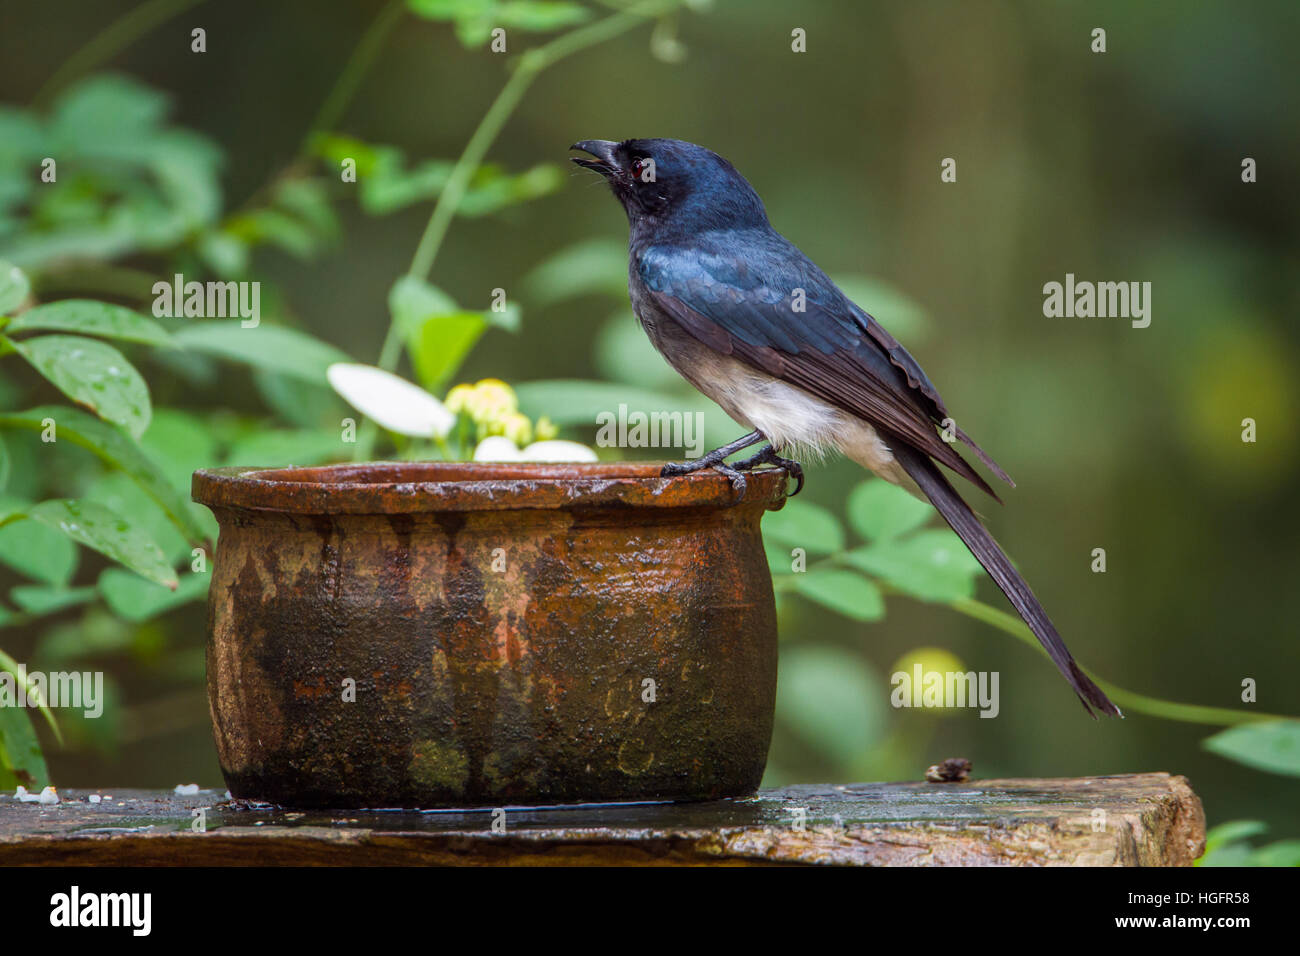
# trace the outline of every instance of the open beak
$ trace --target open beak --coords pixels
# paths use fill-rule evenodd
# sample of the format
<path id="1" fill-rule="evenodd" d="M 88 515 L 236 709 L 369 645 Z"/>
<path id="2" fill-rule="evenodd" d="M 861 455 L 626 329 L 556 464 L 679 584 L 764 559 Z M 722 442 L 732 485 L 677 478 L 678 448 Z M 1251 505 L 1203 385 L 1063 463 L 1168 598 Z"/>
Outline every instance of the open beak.
<path id="1" fill-rule="evenodd" d="M 598 140 L 585 140 L 573 144 L 569 149 L 580 150 L 595 158 L 591 159 L 576 156 L 571 158 L 572 162 L 580 166 L 597 171 L 603 175 L 608 176 L 618 169 L 614 151 L 618 144 L 612 141 Z"/>

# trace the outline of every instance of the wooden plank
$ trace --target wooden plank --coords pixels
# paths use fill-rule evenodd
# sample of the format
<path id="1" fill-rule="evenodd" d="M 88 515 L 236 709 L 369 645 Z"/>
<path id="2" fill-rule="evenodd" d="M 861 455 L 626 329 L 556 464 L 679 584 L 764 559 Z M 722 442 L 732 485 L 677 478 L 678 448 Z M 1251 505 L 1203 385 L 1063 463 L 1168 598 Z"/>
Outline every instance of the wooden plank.
<path id="1" fill-rule="evenodd" d="M 414 864 L 511 865 L 579 864 L 730 865 L 786 863 L 879 866 L 958 865 L 1188 865 L 1204 851 L 1203 807 L 1184 777 L 1154 773 L 1072 779 L 1017 779 L 939 783 L 807 785 L 767 790 L 750 799 L 690 804 L 655 804 L 536 809 L 508 808 L 494 816 L 504 821 L 504 832 L 493 832 L 494 811 L 354 811 L 302 813 L 230 803 L 218 790 L 185 797 L 163 791 L 117 790 L 97 804 L 89 802 L 90 791 L 64 791 L 58 805 L 39 805 L 0 796 L 0 865 L 391 865 Z M 205 833 L 192 829 L 199 808 L 204 808 Z"/>

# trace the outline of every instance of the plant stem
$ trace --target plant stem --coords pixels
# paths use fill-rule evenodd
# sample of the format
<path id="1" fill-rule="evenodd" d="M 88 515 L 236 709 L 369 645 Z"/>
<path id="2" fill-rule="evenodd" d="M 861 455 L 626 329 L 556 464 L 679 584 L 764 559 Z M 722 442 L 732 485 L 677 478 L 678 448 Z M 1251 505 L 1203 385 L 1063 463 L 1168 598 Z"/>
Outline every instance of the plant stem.
<path id="1" fill-rule="evenodd" d="M 63 742 L 61 730 L 53 713 L 41 697 L 38 689 L 32 685 L 29 678 L 25 678 L 25 685 L 24 689 L 30 701 L 34 701 L 54 733 L 57 741 L 61 746 Z M 20 671 L 18 663 L 4 651 L 0 650 L 0 670 L 6 671 L 12 674 L 16 680 L 20 678 Z"/>
<path id="2" fill-rule="evenodd" d="M 1269 720 L 1293 719 L 1284 715 L 1240 711 L 1232 709 L 1179 703 L 1155 698 L 1129 691 L 1098 678 L 1085 668 L 1085 672 L 1122 708 L 1147 715 L 1185 722 L 1222 726 Z M 973 599 L 960 599 L 946 603 L 952 609 L 1010 634 L 1029 646 L 1045 654 L 1037 639 L 1026 625 L 1016 616 Z"/>
<path id="3" fill-rule="evenodd" d="M 368 71 L 389 33 L 401 18 L 405 10 L 405 0 L 392 0 L 371 23 L 353 51 L 342 72 L 319 109 L 299 149 L 298 158 L 305 157 L 310 151 L 317 136 L 334 128 L 354 96 L 362 79 Z"/>
<path id="4" fill-rule="evenodd" d="M 65 60 L 63 64 L 43 85 L 34 97 L 35 104 L 42 108 L 48 105 L 53 96 L 73 79 L 101 64 L 159 25 L 204 0 L 149 0 L 121 16 Z"/>
<path id="5" fill-rule="evenodd" d="M 662 14 L 678 6 L 679 0 L 647 0 L 589 25 L 576 29 L 524 54 L 516 65 L 514 71 L 479 123 L 454 167 L 444 189 L 440 193 L 407 272 L 410 277 L 428 279 L 444 238 L 472 178 L 490 147 L 532 83 L 542 71 L 567 56 L 615 37 L 643 23 L 647 18 Z M 395 320 L 390 325 L 379 359 L 379 367 L 393 371 L 400 356 L 400 333 Z"/>
<path id="6" fill-rule="evenodd" d="M 438 197 L 406 274 L 423 280 L 428 278 L 450 225 L 474 175 L 492 144 L 532 83 L 542 71 L 565 57 L 615 37 L 678 6 L 681 0 L 646 0 L 596 22 L 576 29 L 522 55 L 509 78 L 475 129 Z M 390 321 L 377 363 L 383 370 L 394 371 L 400 359 L 402 349 L 401 332 L 395 315 Z M 376 432 L 373 422 L 367 421 L 361 428 L 353 460 L 362 460 L 370 456 Z"/>
<path id="7" fill-rule="evenodd" d="M 1271 720 L 1297 719 L 1286 715 L 1243 711 L 1226 708 L 1186 704 L 1163 700 L 1124 689 L 1099 677 L 1083 668 L 1103 691 L 1125 710 L 1176 721 L 1224 726 Z M 1046 657 L 1046 653 L 1028 626 L 1017 616 L 974 599 L 958 599 L 941 603 L 958 612 L 1009 634 Z M 871 578 L 885 595 L 910 596 L 907 592 L 877 579 Z M 834 555 L 809 565 L 808 570 L 839 564 L 841 555 Z M 776 577 L 773 584 L 779 592 L 791 589 L 784 583 L 794 575 L 784 574 Z"/>

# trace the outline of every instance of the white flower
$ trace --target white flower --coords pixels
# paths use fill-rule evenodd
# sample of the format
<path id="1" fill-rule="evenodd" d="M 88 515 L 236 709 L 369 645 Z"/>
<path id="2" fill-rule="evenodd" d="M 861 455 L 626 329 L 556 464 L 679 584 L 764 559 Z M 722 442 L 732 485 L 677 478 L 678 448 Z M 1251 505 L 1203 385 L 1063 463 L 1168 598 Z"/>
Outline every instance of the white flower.
<path id="1" fill-rule="evenodd" d="M 598 460 L 595 452 L 586 446 L 576 442 L 561 440 L 546 440 L 532 443 L 520 451 L 520 460 L 542 462 L 561 462 L 565 463 L 582 462 L 594 462 Z"/>
<path id="2" fill-rule="evenodd" d="M 488 462 L 507 462 L 520 461 L 522 457 L 519 449 L 509 438 L 499 436 L 490 436 L 482 440 L 475 449 L 473 456 L 473 461 Z"/>
<path id="3" fill-rule="evenodd" d="M 373 366 L 349 363 L 335 363 L 327 368 L 327 379 L 336 392 L 355 408 L 387 430 L 414 437 L 444 438 L 455 424 L 455 415 L 427 391 L 395 375 Z"/>

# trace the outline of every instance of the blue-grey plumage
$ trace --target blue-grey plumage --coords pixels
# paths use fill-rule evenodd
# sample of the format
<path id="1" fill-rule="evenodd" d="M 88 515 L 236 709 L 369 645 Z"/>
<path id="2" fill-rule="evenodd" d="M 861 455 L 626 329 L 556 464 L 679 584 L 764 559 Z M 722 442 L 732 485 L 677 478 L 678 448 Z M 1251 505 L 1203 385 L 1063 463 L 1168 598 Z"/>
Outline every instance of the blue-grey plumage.
<path id="1" fill-rule="evenodd" d="M 755 435 L 727 447 L 732 451 L 762 437 L 771 447 L 752 462 L 780 460 L 779 455 L 812 456 L 838 452 L 933 503 L 1012 602 L 1087 707 L 1118 715 L 1118 708 L 1080 670 L 1027 584 L 935 463 L 942 464 L 996 498 L 992 488 L 938 431 L 941 422 L 1003 481 L 1011 479 L 962 429 L 954 427 L 942 398 L 914 358 L 873 318 L 850 299 L 801 251 L 771 227 L 759 195 L 727 160 L 702 147 L 674 139 L 588 140 L 573 145 L 590 156 L 573 160 L 603 175 L 627 213 L 630 227 L 629 293 L 636 315 L 653 343 L 678 372 Z M 692 464 L 669 466 L 674 474 L 692 467 L 720 467 L 739 478 L 712 453 Z"/>

